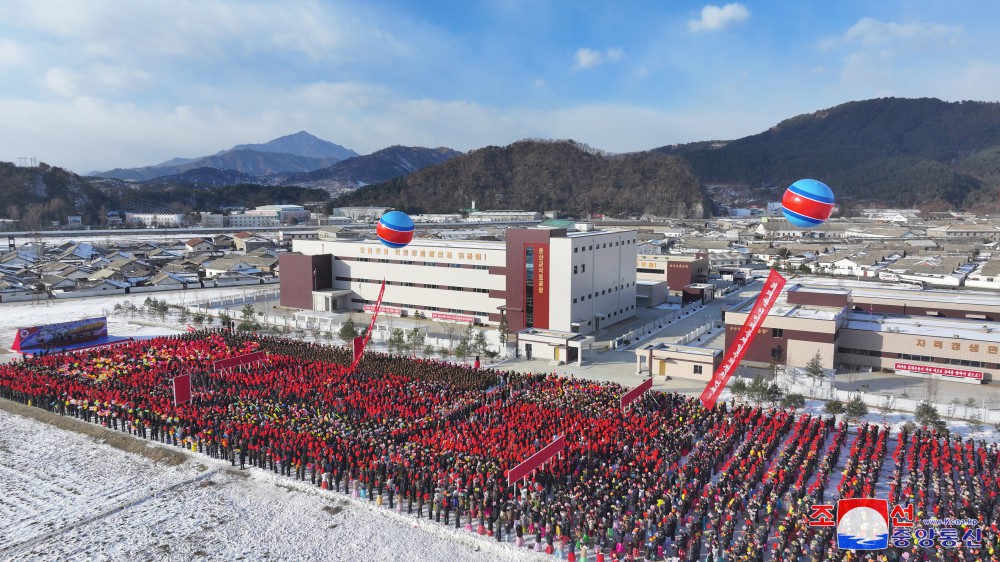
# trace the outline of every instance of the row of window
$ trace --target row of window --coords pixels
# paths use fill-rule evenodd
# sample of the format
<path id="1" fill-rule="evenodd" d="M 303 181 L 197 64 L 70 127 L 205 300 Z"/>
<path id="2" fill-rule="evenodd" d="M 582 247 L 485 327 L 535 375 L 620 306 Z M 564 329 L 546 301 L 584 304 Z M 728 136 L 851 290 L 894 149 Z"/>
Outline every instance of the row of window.
<path id="1" fill-rule="evenodd" d="M 429 284 L 421 284 L 410 282 L 390 281 L 386 281 L 386 285 L 394 286 L 417 287 L 432 289 L 471 292 L 489 294 L 489 289 L 481 288 L 473 288 L 454 286 L 449 286 Z M 381 284 L 381 280 L 337 276 L 336 281 L 375 284 Z"/>
<path id="2" fill-rule="evenodd" d="M 848 354 L 866 356 L 881 357 L 881 352 L 876 350 L 856 349 L 854 348 L 838 347 L 837 350 L 838 353 L 844 353 Z M 917 358 L 913 360 L 926 361 L 930 361 L 930 358 L 923 359 Z"/>
<path id="3" fill-rule="evenodd" d="M 665 270 L 664 269 L 648 268 L 637 268 L 637 272 L 641 273 L 662 274 L 663 274 Z"/>
<path id="4" fill-rule="evenodd" d="M 969 367 L 978 367 L 982 368 L 986 367 L 986 363 L 981 361 L 977 361 L 955 358 L 942 358 L 904 353 L 896 353 L 896 358 L 911 361 L 917 361 L 927 363 L 932 363 L 964 366 Z M 877 350 L 871 350 L 841 347 L 838 346 L 837 351 L 841 353 L 864 356 L 878 357 L 882 357 L 882 352 Z"/>
<path id="5" fill-rule="evenodd" d="M 597 248 L 599 249 L 611 247 L 623 246 L 627 244 L 635 244 L 637 240 L 633 239 L 632 240 L 618 241 L 613 242 L 609 243 L 601 243 L 597 244 Z M 590 245 L 585 248 L 588 251 L 594 251 L 594 245 Z M 584 249 L 584 247 L 574 247 L 574 253 L 578 253 L 578 249 Z"/>
<path id="6" fill-rule="evenodd" d="M 406 308 L 410 308 L 435 312 L 439 312 L 459 314 L 474 316 L 489 316 L 488 312 L 475 311 L 429 306 L 383 301 L 381 305 L 387 307 Z M 356 298 L 352 298 L 352 303 L 367 305 L 374 305 L 377 301 Z"/>
<path id="7" fill-rule="evenodd" d="M 573 303 L 582 302 L 587 300 L 591 300 L 595 297 L 597 297 L 614 292 L 618 291 L 622 289 L 634 286 L 635 283 L 625 283 L 627 284 L 610 289 L 603 290 L 599 293 L 595 292 L 587 295 L 576 298 L 573 299 Z"/>
<path id="8" fill-rule="evenodd" d="M 374 258 L 358 257 L 360 258 L 337 258 L 346 261 L 354 261 L 372 263 L 387 263 L 433 267 L 460 268 L 479 270 L 488 270 L 490 266 L 484 265 L 453 263 L 446 263 L 406 260 L 393 260 Z"/>
<path id="9" fill-rule="evenodd" d="M 920 356 L 902 353 L 897 353 L 897 358 L 915 361 L 931 362 L 943 364 L 947 364 L 974 367 L 985 367 L 987 363 L 980 361 L 976 361 L 954 358 L 937 358 L 926 356 Z"/>

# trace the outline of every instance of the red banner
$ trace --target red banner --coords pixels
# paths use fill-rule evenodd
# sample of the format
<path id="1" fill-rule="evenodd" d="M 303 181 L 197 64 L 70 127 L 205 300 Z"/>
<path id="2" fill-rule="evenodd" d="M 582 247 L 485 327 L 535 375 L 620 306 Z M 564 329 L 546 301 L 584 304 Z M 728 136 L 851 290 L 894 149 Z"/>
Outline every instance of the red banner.
<path id="1" fill-rule="evenodd" d="M 549 244 L 530 244 L 525 248 L 533 248 L 534 257 L 533 302 L 533 327 L 543 329 L 549 329 L 549 323 Z"/>
<path id="2" fill-rule="evenodd" d="M 353 340 L 353 361 L 358 361 L 360 357 L 363 353 L 365 344 L 365 336 L 356 336 Z"/>
<path id="3" fill-rule="evenodd" d="M 753 308 L 739 331 L 736 339 L 727 351 L 726 356 L 701 395 L 701 402 L 705 408 L 712 409 L 733 373 L 748 350 L 757 333 L 758 329 L 772 307 L 785 284 L 786 280 L 778 273 L 772 269 Z"/>
<path id="4" fill-rule="evenodd" d="M 564 436 L 559 436 L 551 443 L 527 459 L 517 466 L 507 472 L 508 486 L 521 479 L 562 451 L 565 447 L 565 440 Z"/>
<path id="5" fill-rule="evenodd" d="M 190 401 L 192 396 L 191 383 L 191 375 L 180 375 L 172 379 L 174 398 L 175 405 L 185 403 Z"/>
<path id="6" fill-rule="evenodd" d="M 917 373 L 928 374 L 932 374 L 950 377 L 966 378 L 982 380 L 984 373 L 980 372 L 942 367 L 928 366 L 896 362 L 894 365 L 894 370 L 898 371 L 902 370 Z"/>
<path id="7" fill-rule="evenodd" d="M 359 353 L 355 350 L 355 357 L 348 370 L 348 373 L 353 372 L 359 362 L 368 343 L 371 337 L 381 305 L 384 294 L 386 283 L 385 279 L 383 279 L 371 319 L 368 329 L 364 336 L 364 340 L 361 346 L 361 352 Z"/>
<path id="8" fill-rule="evenodd" d="M 649 378 L 638 386 L 625 393 L 620 399 L 621 407 L 623 410 L 640 396 L 651 389 L 653 381 L 652 377 Z"/>
<path id="9" fill-rule="evenodd" d="M 217 371 L 241 366 L 259 361 L 264 361 L 266 358 L 266 352 L 260 351 L 252 353 L 224 359 L 217 360 L 213 362 L 213 370 Z"/>

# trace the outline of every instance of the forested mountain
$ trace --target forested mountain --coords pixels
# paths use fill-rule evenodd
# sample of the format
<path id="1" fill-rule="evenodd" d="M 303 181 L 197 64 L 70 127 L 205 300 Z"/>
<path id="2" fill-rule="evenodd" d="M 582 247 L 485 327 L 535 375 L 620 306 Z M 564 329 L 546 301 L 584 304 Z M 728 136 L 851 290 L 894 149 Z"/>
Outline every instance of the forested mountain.
<path id="1" fill-rule="evenodd" d="M 686 162 L 680 157 L 653 152 L 608 156 L 571 141 L 521 141 L 505 147 L 489 146 L 384 183 L 364 187 L 333 201 L 336 206 L 365 205 L 392 206 L 412 212 L 450 212 L 469 207 L 474 200 L 478 208 L 543 210 L 557 209 L 570 214 L 603 213 L 618 215 L 640 215 L 648 213 L 660 216 L 683 217 L 704 217 L 712 208 Z"/>
<path id="2" fill-rule="evenodd" d="M 387 181 L 392 178 L 408 174 L 431 165 L 437 164 L 458 156 L 463 153 L 444 147 L 434 148 L 408 147 L 396 145 L 378 151 L 368 155 L 358 156 L 341 161 L 330 167 L 292 176 L 282 183 L 289 185 L 299 185 L 311 187 L 319 187 L 330 190 L 341 189 L 353 189 L 363 185 Z"/>
<path id="3" fill-rule="evenodd" d="M 180 174 L 160 177 L 143 182 L 146 186 L 164 186 L 180 184 L 194 186 L 206 186 L 204 187 L 243 184 L 260 184 L 259 177 L 232 169 L 221 169 L 209 167 L 203 167 L 186 171 Z"/>
<path id="4" fill-rule="evenodd" d="M 823 180 L 841 197 L 858 202 L 870 201 L 893 205 L 956 208 L 968 207 L 985 198 L 995 202 L 1000 180 L 1000 109 L 999 103 L 967 102 L 948 103 L 935 99 L 884 98 L 850 103 L 783 121 L 765 132 L 733 141 L 703 142 L 657 148 L 657 152 L 680 155 L 687 159 L 703 183 L 741 183 L 751 185 L 773 182 L 782 189 L 797 179 L 808 177 Z"/>
<path id="5" fill-rule="evenodd" d="M 137 184 L 114 179 L 94 178 L 83 178 L 71 172 L 42 163 L 35 167 L 20 167 L 8 162 L 0 162 L 0 218 L 19 220 L 14 230 L 50 229 L 53 220 L 64 226 L 69 215 L 81 215 L 83 224 L 97 226 L 105 224 L 108 212 L 157 212 L 186 213 L 192 211 L 216 211 L 229 207 L 252 207 L 271 204 L 301 204 L 328 201 L 329 195 L 326 191 L 295 186 L 270 186 L 236 183 L 210 186 L 168 181 Z"/>
<path id="6" fill-rule="evenodd" d="M 20 167 L 8 162 L 0 162 L 0 218 L 19 220 L 21 225 L 30 225 L 26 228 L 36 228 L 49 225 L 52 220 L 65 224 L 69 215 L 80 215 L 85 223 L 96 223 L 107 198 L 102 192 L 72 172 L 43 163 L 35 167 Z"/>

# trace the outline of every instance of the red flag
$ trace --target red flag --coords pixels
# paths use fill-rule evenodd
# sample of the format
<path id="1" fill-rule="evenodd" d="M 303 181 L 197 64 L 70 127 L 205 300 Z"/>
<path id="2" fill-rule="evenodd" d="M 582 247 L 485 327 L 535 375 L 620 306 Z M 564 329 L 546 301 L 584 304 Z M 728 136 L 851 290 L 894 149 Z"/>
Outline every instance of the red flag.
<path id="1" fill-rule="evenodd" d="M 360 354 L 355 346 L 355 357 L 347 372 L 349 373 L 353 372 L 360 360 L 364 350 L 371 337 L 372 332 L 374 328 L 378 313 L 380 309 L 386 285 L 385 279 L 383 279 L 376 303 L 368 329 L 364 336 L 364 340 L 362 344 Z"/>
<path id="2" fill-rule="evenodd" d="M 175 405 L 191 401 L 192 392 L 191 389 L 191 375 L 180 375 L 172 379 Z"/>
<path id="3" fill-rule="evenodd" d="M 701 396 L 701 401 L 705 408 L 712 409 L 733 373 L 748 350 L 757 333 L 759 327 L 772 307 L 785 284 L 786 280 L 778 273 L 772 269 L 756 302 L 733 343 L 727 351 L 722 363 L 713 375 Z"/>
<path id="4" fill-rule="evenodd" d="M 190 325 L 187 325 L 187 331 L 190 332 L 195 332 L 196 330 L 197 329 Z"/>
<path id="5" fill-rule="evenodd" d="M 365 345 L 365 336 L 356 336 L 353 340 L 353 350 L 354 354 L 353 359 L 356 363 L 363 353 Z"/>

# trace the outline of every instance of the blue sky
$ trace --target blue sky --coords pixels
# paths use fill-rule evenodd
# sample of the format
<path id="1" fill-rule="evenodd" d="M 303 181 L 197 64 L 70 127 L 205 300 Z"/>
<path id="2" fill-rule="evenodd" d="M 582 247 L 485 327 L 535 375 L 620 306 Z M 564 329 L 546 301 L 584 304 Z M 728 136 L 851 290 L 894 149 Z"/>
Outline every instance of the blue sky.
<path id="1" fill-rule="evenodd" d="M 888 96 L 993 101 L 1000 99 L 1000 2 L 974 0 L 955 2 L 909 1 L 695 2 L 676 0 L 610 2 L 525 0 L 463 1 L 236 1 L 0 0 L 0 161 L 29 156 L 79 172 L 153 164 L 172 158 L 204 155 L 242 143 L 263 142 L 301 129 L 366 154 L 393 144 L 452 147 L 463 151 L 527 138 L 570 138 L 610 152 L 628 152 L 689 141 L 737 138 L 762 131 L 786 118 L 854 100 Z"/>

